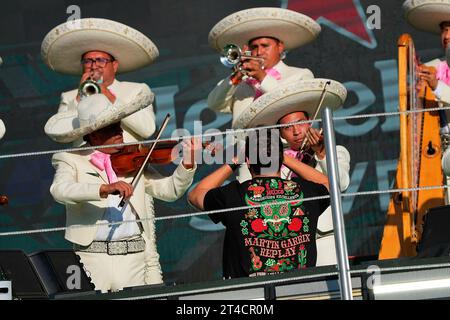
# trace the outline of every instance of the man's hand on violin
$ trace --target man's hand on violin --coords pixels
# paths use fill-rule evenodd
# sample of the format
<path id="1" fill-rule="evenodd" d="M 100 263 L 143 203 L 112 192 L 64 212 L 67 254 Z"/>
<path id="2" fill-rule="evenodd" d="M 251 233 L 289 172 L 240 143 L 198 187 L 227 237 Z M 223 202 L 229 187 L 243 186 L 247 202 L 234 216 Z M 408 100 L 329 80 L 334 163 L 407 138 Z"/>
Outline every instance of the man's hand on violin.
<path id="1" fill-rule="evenodd" d="M 319 130 L 315 129 L 316 128 L 309 127 L 306 132 L 306 136 L 307 142 L 311 149 L 312 149 L 319 159 L 323 159 L 326 155 L 325 151 L 325 147 L 323 137 Z"/>
<path id="2" fill-rule="evenodd" d="M 198 138 L 192 138 L 190 139 L 185 140 L 181 143 L 183 150 L 183 158 L 182 162 L 183 166 L 187 169 L 192 169 L 195 165 L 195 161 L 197 157 L 201 157 L 202 153 L 202 144 L 200 139 Z"/>
<path id="3" fill-rule="evenodd" d="M 421 81 L 423 81 L 427 82 L 430 87 L 435 91 L 438 85 L 438 80 L 436 76 L 437 72 L 435 68 L 423 65 L 418 66 L 418 76 Z M 420 87 L 416 88 L 420 90 L 422 84 L 419 81 L 419 86 Z"/>
<path id="4" fill-rule="evenodd" d="M 133 187 L 128 183 L 124 181 L 119 181 L 114 183 L 108 184 L 102 184 L 99 191 L 101 199 L 102 198 L 107 198 L 109 194 L 118 195 L 119 195 L 125 199 L 126 199 L 130 198 L 133 194 Z"/>

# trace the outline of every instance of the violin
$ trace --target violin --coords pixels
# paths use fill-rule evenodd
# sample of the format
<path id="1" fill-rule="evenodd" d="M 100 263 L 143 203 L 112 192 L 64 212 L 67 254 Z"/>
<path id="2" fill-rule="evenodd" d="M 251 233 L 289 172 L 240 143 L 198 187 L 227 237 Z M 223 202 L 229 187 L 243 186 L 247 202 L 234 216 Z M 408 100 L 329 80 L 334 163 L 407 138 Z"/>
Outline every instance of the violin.
<path id="1" fill-rule="evenodd" d="M 0 195 L 0 204 L 1 206 L 6 205 L 7 205 L 9 201 L 7 196 L 3 195 Z"/>
<path id="2" fill-rule="evenodd" d="M 316 162 L 314 158 L 315 153 L 310 146 L 307 146 L 307 139 L 304 139 L 299 151 L 301 158 L 297 159 L 304 163 L 314 167 L 316 164 Z M 313 120 L 315 120 L 322 105 L 327 91 L 327 86 L 331 84 L 331 81 L 327 81 L 324 85 L 315 113 L 312 119 Z M 319 134 L 322 135 L 323 130 L 321 127 Z"/>
<path id="3" fill-rule="evenodd" d="M 170 118 L 170 114 L 167 114 L 161 126 L 158 130 L 156 136 L 156 141 L 152 144 L 143 161 L 142 162 L 140 167 L 138 167 L 135 173 L 131 182 L 131 186 L 134 188 L 135 187 L 137 182 L 143 173 L 146 165 L 148 164 L 149 159 L 153 152 L 157 144 L 158 140 L 160 140 L 161 135 L 164 130 L 165 129 Z M 122 213 L 123 213 L 129 200 L 125 200 L 125 196 L 123 196 L 118 206 L 122 208 L 121 214 Z M 141 155 L 141 153 L 138 154 Z M 135 163 L 137 162 L 132 162 Z"/>
<path id="4" fill-rule="evenodd" d="M 133 174 L 141 167 L 151 148 L 140 145 L 130 145 L 125 147 L 119 152 L 111 155 L 111 161 L 113 169 L 118 176 L 125 176 Z M 176 140 L 171 140 L 167 141 L 163 141 L 157 142 L 149 158 L 148 163 L 157 164 L 168 164 L 172 162 L 176 159 L 177 154 L 173 152 L 174 147 L 180 142 Z M 211 147 L 210 143 L 207 142 L 202 144 L 202 147 L 210 150 L 213 156 L 215 151 L 215 147 Z"/>
<path id="5" fill-rule="evenodd" d="M 316 163 L 317 163 L 314 157 L 315 153 L 312 148 L 307 148 L 306 150 L 300 151 L 296 154 L 299 155 L 299 161 L 310 166 L 315 167 Z"/>
<path id="6" fill-rule="evenodd" d="M 150 150 L 150 148 L 142 145 L 130 145 L 125 147 L 119 152 L 111 155 L 111 161 L 113 169 L 118 176 L 126 176 L 135 173 L 142 165 Z M 157 143 L 148 161 L 149 163 L 158 164 L 170 164 L 173 160 L 172 149 L 178 144 L 179 141 L 171 140 L 169 141 L 162 141 Z"/>

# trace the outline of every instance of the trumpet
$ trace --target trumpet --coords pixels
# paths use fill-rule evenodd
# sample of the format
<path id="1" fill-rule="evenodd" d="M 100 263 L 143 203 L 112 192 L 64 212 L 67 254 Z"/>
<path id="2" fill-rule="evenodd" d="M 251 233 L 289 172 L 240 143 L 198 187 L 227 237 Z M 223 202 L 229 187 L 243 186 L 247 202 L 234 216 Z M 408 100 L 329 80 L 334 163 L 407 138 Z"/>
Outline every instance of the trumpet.
<path id="1" fill-rule="evenodd" d="M 80 98 L 83 98 L 94 94 L 98 94 L 101 93 L 101 89 L 100 84 L 103 83 L 103 78 L 99 72 L 95 71 L 96 72 L 92 72 L 90 77 L 79 86 L 79 90 L 78 91 Z"/>
<path id="2" fill-rule="evenodd" d="M 79 87 L 78 93 L 79 91 L 79 96 L 82 98 L 95 94 L 97 94 L 101 92 L 101 89 L 97 81 L 96 81 L 92 79 L 87 79 L 89 80 L 84 81 Z"/>
<path id="3" fill-rule="evenodd" d="M 221 63 L 227 67 L 230 68 L 236 68 L 241 62 L 241 58 L 243 57 L 247 59 L 259 60 L 261 64 L 265 62 L 263 58 L 255 57 L 251 55 L 251 51 L 245 51 L 243 52 L 239 46 L 232 44 L 228 44 L 223 48 L 222 55 L 220 59 Z"/>

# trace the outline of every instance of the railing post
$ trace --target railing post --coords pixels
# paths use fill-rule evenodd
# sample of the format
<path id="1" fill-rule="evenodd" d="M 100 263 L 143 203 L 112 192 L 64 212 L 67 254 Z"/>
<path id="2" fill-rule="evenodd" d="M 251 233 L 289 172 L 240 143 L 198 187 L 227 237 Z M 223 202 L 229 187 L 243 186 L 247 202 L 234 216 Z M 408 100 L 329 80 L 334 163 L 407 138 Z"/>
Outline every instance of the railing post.
<path id="1" fill-rule="evenodd" d="M 344 300 L 352 300 L 353 298 L 349 263 L 342 206 L 340 188 L 335 138 L 334 127 L 331 110 L 327 107 L 322 112 L 322 117 L 325 143 L 327 168 L 329 183 L 329 188 L 334 230 L 339 276 L 341 298 Z"/>

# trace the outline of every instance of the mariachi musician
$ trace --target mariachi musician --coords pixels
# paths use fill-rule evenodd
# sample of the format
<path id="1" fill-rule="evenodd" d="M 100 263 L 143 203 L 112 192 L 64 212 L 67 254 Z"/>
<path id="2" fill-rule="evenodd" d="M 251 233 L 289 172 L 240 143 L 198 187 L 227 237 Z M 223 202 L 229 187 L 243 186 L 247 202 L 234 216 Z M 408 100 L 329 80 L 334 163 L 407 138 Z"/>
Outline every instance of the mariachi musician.
<path id="1" fill-rule="evenodd" d="M 279 124 L 285 125 L 280 130 L 281 137 L 286 140 L 288 147 L 284 152 L 285 157 L 291 157 L 304 162 L 323 174 L 327 174 L 327 168 L 326 159 L 322 136 L 319 130 L 312 128 L 310 123 L 298 124 L 297 122 L 308 120 L 311 118 L 320 119 L 320 107 L 325 105 L 335 110 L 343 105 L 346 98 L 347 92 L 343 85 L 335 81 L 315 78 L 317 79 L 295 81 L 266 94 L 265 98 L 256 100 L 237 118 L 235 124 L 237 129 L 246 129 L 262 125 L 267 126 Z M 336 258 L 331 208 L 330 206 L 319 216 L 317 228 L 317 257 L 316 266 L 336 264 Z M 340 190 L 345 191 L 349 185 L 350 155 L 345 146 L 337 145 L 337 152 Z M 289 180 L 298 176 L 296 171 L 284 164 L 280 170 L 281 178 Z M 248 170 L 244 170 L 244 166 L 240 166 L 240 182 L 251 179 Z M 319 105 L 323 91 L 325 100 Z M 324 92 L 324 86 L 328 81 L 329 83 Z M 304 161 L 308 156 L 310 161 Z"/>
<path id="2" fill-rule="evenodd" d="M 77 105 L 82 97 L 97 91 L 105 95 L 112 104 L 119 107 L 126 104 L 135 99 L 138 93 L 149 88 L 146 84 L 141 83 L 118 81 L 115 75 L 140 69 L 152 63 L 159 55 L 158 49 L 150 39 L 140 32 L 124 24 L 105 19 L 93 18 L 86 18 L 73 21 L 69 21 L 57 26 L 46 35 L 42 43 L 41 52 L 43 61 L 53 70 L 60 73 L 81 76 L 80 88 L 62 93 L 58 112 L 64 112 L 77 109 Z M 152 104 L 121 121 L 121 126 L 124 131 L 124 142 L 133 142 L 149 138 L 155 132 L 155 117 Z M 76 145 L 84 143 L 83 140 L 75 141 Z"/>
<path id="3" fill-rule="evenodd" d="M 445 204 L 446 195 L 444 188 L 425 188 L 440 186 L 444 183 L 444 175 L 441 165 L 442 150 L 445 149 L 446 131 L 448 134 L 448 111 L 442 110 L 440 112 L 426 111 L 430 108 L 447 107 L 449 99 L 448 66 L 446 62 L 437 59 L 418 66 L 419 60 L 415 53 L 414 43 L 410 34 L 404 34 L 399 37 L 398 44 L 398 53 L 399 109 L 402 113 L 400 117 L 400 153 L 394 187 L 403 190 L 392 195 L 387 212 L 387 219 L 384 229 L 379 254 L 379 259 L 390 259 L 405 256 L 414 256 L 421 241 L 426 214 L 430 208 L 441 206 Z M 448 27 L 450 0 L 435 1 L 431 0 L 412 1 L 408 0 L 403 3 L 406 20 L 414 27 L 420 30 L 441 35 L 441 44 L 444 49 L 447 47 L 449 38 Z M 422 111 L 409 113 L 406 111 Z M 416 82 L 411 84 L 411 78 Z"/>
<path id="4" fill-rule="evenodd" d="M 224 18 L 213 27 L 209 34 L 209 43 L 216 50 L 222 53 L 226 46 L 231 44 L 236 45 L 241 49 L 241 62 L 237 65 L 233 74 L 220 81 L 208 96 L 208 107 L 216 111 L 232 113 L 233 117 L 232 124 L 233 129 L 239 115 L 256 99 L 261 95 L 297 80 L 313 78 L 313 74 L 309 69 L 292 67 L 287 65 L 282 61 L 285 56 L 285 50 L 292 50 L 312 41 L 317 37 L 321 29 L 318 23 L 306 15 L 290 10 L 278 8 L 253 8 L 234 13 Z"/>
<path id="5" fill-rule="evenodd" d="M 65 238 L 73 244 L 75 252 L 80 258 L 97 289 L 103 291 L 117 291 L 125 287 L 162 283 L 162 275 L 158 252 L 156 247 L 154 198 L 170 202 L 180 199 L 191 184 L 197 166 L 193 159 L 195 151 L 194 147 L 200 145 L 192 139 L 183 142 L 183 160 L 171 175 L 163 178 L 147 172 L 139 176 L 121 176 L 114 163 L 113 156 L 122 150 L 123 146 L 104 147 L 123 143 L 123 131 L 119 123 L 124 117 L 131 116 L 150 105 L 153 100 L 153 93 L 145 86 L 139 98 L 115 108 L 104 94 L 94 94 L 82 100 L 75 110 L 57 113 L 46 123 L 46 133 L 57 142 L 67 143 L 83 137 L 88 145 L 97 148 L 71 152 L 61 152 L 53 155 L 52 164 L 56 171 L 50 191 L 56 202 L 66 205 L 66 227 Z M 128 202 L 121 206 L 121 197 L 125 198 Z M 107 223 L 121 223 L 114 225 L 107 225 Z"/>
<path id="6" fill-rule="evenodd" d="M 444 52 L 450 51 L 450 1 L 440 1 L 432 0 L 422 1 L 419 3 L 409 0 L 404 3 L 405 15 L 408 22 L 413 26 L 419 30 L 440 35 L 440 44 Z M 419 70 L 418 74 L 420 79 L 431 87 L 440 107 L 450 107 L 450 69 L 446 58 L 438 58 L 419 66 Z M 450 110 L 445 110 L 441 113 L 441 133 L 442 149 L 446 150 L 450 144 L 450 128 L 449 124 L 450 118 Z M 443 154 L 442 163 L 444 172 L 448 177 L 450 174 L 450 151 Z"/>

